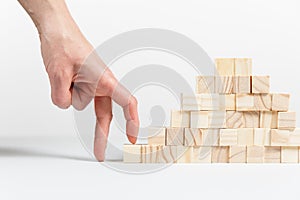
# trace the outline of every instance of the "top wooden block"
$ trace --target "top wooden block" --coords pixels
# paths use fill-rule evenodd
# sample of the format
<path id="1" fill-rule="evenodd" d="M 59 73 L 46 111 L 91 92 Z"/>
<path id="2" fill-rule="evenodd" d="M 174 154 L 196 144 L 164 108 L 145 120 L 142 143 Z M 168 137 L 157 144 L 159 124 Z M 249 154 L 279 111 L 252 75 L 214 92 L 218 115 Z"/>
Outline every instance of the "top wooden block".
<path id="1" fill-rule="evenodd" d="M 215 59 L 215 75 L 218 76 L 250 76 L 252 73 L 252 59 L 248 58 L 219 58 Z"/>
<path id="2" fill-rule="evenodd" d="M 215 59 L 215 75 L 218 76 L 234 76 L 235 74 L 235 59 L 233 58 L 219 58 Z"/>
<path id="3" fill-rule="evenodd" d="M 252 59 L 250 58 L 236 58 L 235 61 L 235 75 L 238 76 L 251 76 L 252 72 Z"/>

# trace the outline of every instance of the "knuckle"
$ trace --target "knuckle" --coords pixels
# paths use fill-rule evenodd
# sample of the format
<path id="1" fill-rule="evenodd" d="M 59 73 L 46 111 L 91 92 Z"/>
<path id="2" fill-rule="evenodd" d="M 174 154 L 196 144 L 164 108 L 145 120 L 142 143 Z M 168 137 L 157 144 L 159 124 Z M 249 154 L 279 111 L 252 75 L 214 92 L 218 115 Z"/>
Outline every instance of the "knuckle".
<path id="1" fill-rule="evenodd" d="M 104 113 L 106 114 L 102 114 L 98 116 L 97 117 L 98 121 L 106 121 L 111 122 L 113 118 L 113 117 L 112 113 Z"/>
<path id="2" fill-rule="evenodd" d="M 62 109 L 66 109 L 70 107 L 70 104 L 68 99 L 61 98 L 55 95 L 52 95 L 52 100 L 53 104 L 57 106 Z"/>
<path id="3" fill-rule="evenodd" d="M 100 80 L 99 85 L 105 92 L 106 94 L 110 95 L 114 92 L 116 84 L 116 80 L 113 75 L 109 71 L 108 73 L 106 72 L 102 77 Z"/>
<path id="4" fill-rule="evenodd" d="M 129 104 L 130 103 L 132 105 L 136 106 L 138 103 L 137 99 L 135 98 L 137 97 L 131 96 Z"/>

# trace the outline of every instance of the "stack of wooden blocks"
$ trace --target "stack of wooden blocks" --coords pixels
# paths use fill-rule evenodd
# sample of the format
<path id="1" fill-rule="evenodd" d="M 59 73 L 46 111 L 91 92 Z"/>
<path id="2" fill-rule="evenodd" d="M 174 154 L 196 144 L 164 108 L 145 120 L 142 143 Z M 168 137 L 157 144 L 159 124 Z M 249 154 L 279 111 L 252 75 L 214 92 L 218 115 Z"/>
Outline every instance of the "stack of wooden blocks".
<path id="1" fill-rule="evenodd" d="M 171 112 L 171 122 L 170 127 L 155 127 L 149 128 L 149 136 L 147 145 L 124 145 L 124 162 L 129 163 L 299 163 L 300 158 L 300 129 L 296 129 L 296 113 L 289 111 L 289 94 L 273 93 L 269 92 L 270 82 L 269 76 L 258 76 L 252 75 L 252 60 L 248 58 L 218 58 L 215 63 L 215 76 L 200 76 L 196 77 L 196 94 L 182 94 L 181 105 L 181 110 Z"/>

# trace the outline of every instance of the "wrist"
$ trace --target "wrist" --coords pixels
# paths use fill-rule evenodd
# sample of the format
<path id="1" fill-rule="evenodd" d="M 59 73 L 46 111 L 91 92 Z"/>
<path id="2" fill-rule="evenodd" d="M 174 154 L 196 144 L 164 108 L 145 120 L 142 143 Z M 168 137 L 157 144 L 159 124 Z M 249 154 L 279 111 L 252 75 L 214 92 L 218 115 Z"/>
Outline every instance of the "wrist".
<path id="1" fill-rule="evenodd" d="M 60 1 L 54 0 L 18 0 L 30 16 L 38 30 L 41 35 L 55 36 L 56 34 L 57 36 L 66 34 L 70 32 L 78 31 L 79 30 L 70 13 L 64 0 L 58 0 Z"/>

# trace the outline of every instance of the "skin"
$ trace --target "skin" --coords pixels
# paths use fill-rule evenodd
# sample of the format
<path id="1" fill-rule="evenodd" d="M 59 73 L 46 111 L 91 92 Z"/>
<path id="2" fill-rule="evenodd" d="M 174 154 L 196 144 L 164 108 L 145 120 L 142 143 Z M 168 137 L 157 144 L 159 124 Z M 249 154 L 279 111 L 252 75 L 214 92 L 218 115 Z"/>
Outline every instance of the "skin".
<path id="1" fill-rule="evenodd" d="M 101 59 L 95 52 L 93 47 L 83 35 L 73 19 L 64 0 L 19 0 L 19 2 L 29 15 L 33 21 L 38 31 L 41 44 L 41 51 L 45 67 L 48 74 L 51 87 L 51 98 L 53 103 L 60 108 L 66 109 L 72 106 L 79 110 L 84 109 L 91 100 L 94 99 L 95 111 L 97 120 L 95 130 L 94 153 L 98 161 L 103 161 L 105 158 L 105 152 L 110 125 L 112 118 L 112 99 L 123 108 L 124 114 L 126 121 L 126 133 L 130 142 L 134 144 L 137 139 L 139 125 L 139 121 L 137 109 L 137 101 L 135 97 L 131 95 L 129 91 L 119 83 L 112 73 Z"/>

